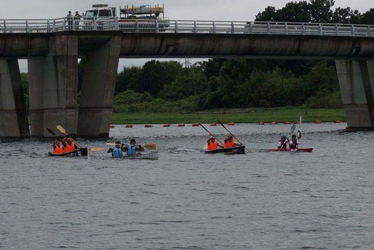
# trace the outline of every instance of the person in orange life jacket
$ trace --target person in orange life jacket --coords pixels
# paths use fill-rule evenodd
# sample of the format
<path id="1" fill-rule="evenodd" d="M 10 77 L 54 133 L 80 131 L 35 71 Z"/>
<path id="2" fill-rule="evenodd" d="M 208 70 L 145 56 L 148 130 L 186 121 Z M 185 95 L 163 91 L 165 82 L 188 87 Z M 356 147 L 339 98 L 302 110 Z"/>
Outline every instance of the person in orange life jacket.
<path id="1" fill-rule="evenodd" d="M 65 153 L 73 152 L 74 151 L 78 149 L 77 145 L 74 144 L 72 138 L 68 137 L 65 137 L 62 142 L 63 145 L 65 149 Z"/>
<path id="2" fill-rule="evenodd" d="M 112 148 L 111 148 L 106 152 L 108 153 L 112 153 L 112 158 L 119 158 L 123 157 L 123 150 L 122 145 L 120 141 L 116 141 L 116 145 Z"/>
<path id="3" fill-rule="evenodd" d="M 136 143 L 135 139 L 131 139 L 129 145 L 125 145 L 123 148 L 123 151 L 126 152 L 127 152 L 127 156 L 132 156 L 139 155 L 142 153 L 136 153 L 136 151 L 142 151 L 145 149 L 140 146 L 142 145 L 136 145 Z"/>
<path id="4" fill-rule="evenodd" d="M 278 145 L 278 149 L 287 149 L 287 145 L 289 142 L 289 140 L 286 135 L 282 135 L 281 138 L 281 140 L 279 140 Z"/>
<path id="5" fill-rule="evenodd" d="M 218 149 L 218 147 L 222 148 L 222 146 L 218 144 L 218 143 L 215 138 L 216 137 L 211 136 L 209 140 L 208 138 L 207 144 L 208 143 L 207 149 L 209 150 L 207 151 L 214 150 Z"/>
<path id="6" fill-rule="evenodd" d="M 298 138 L 299 140 L 302 136 L 300 129 L 298 132 L 298 136 L 294 135 L 292 135 L 292 138 L 290 142 L 289 140 L 289 145 L 290 149 L 297 149 L 298 147 Z"/>
<path id="7" fill-rule="evenodd" d="M 239 146 L 239 144 L 236 144 L 234 139 L 232 135 L 230 134 L 224 141 L 224 148 L 231 148 L 237 146 Z"/>
<path id="8" fill-rule="evenodd" d="M 64 153 L 64 148 L 61 144 L 59 140 L 56 140 L 53 145 L 53 154 L 60 154 Z"/>

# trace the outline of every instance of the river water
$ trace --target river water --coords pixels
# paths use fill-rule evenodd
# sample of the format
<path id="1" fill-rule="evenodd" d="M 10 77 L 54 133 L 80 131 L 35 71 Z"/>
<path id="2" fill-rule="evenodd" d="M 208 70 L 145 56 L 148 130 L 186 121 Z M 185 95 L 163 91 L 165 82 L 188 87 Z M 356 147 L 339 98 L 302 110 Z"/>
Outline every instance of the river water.
<path id="1" fill-rule="evenodd" d="M 156 143 L 160 154 L 159 161 L 147 161 L 111 159 L 105 150 L 91 153 L 88 159 L 46 157 L 46 153 L 51 147 L 51 141 L 28 140 L 12 142 L 3 140 L 0 145 L 0 249 L 52 249 L 57 248 L 76 249 L 354 249 L 374 249 L 374 150 L 373 146 L 374 132 L 341 133 L 347 124 L 324 123 L 320 124 L 303 124 L 302 129 L 305 133 L 299 147 L 314 147 L 313 153 L 264 152 L 264 149 L 275 148 L 280 135 L 290 130 L 290 125 L 272 125 L 240 124 L 229 128 L 253 151 L 244 155 L 208 155 L 201 153 L 208 135 L 203 129 L 187 125 L 183 128 L 174 127 L 163 128 L 160 124 L 148 129 L 138 124 L 129 130 L 120 125 L 111 130 L 112 141 L 119 139 L 127 143 L 133 136 L 140 144 Z M 83 146 L 106 148 L 105 141 L 92 141 L 78 140 Z M 207 127 L 222 138 L 227 134 L 221 127 Z"/>

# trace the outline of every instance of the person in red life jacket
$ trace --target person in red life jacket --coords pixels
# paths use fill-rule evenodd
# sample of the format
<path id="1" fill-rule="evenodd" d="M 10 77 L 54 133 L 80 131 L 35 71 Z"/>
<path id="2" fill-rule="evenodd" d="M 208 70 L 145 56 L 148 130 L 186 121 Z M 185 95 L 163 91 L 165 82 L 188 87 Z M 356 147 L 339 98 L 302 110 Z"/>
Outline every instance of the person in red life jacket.
<path id="1" fill-rule="evenodd" d="M 216 137 L 211 136 L 209 140 L 207 141 L 208 145 L 207 147 L 208 151 L 215 150 L 219 148 L 217 147 L 222 148 L 222 146 L 218 144 L 218 143 L 215 138 Z"/>
<path id="2" fill-rule="evenodd" d="M 59 140 L 56 140 L 53 145 L 53 154 L 60 154 L 64 153 L 64 148 L 61 144 Z"/>
<path id="3" fill-rule="evenodd" d="M 229 135 L 224 141 L 224 148 L 232 148 L 236 146 L 240 146 L 237 144 L 236 144 L 234 139 L 232 135 Z"/>
<path id="4" fill-rule="evenodd" d="M 280 139 L 278 143 L 278 147 L 279 151 L 281 149 L 287 149 L 287 145 L 289 142 L 289 140 L 286 135 L 282 135 L 281 137 L 281 141 Z"/>
<path id="5" fill-rule="evenodd" d="M 290 142 L 289 141 L 289 145 L 290 149 L 297 149 L 298 147 L 298 138 L 299 140 L 302 136 L 301 132 L 302 131 L 298 130 L 298 136 L 294 135 L 292 135 L 292 138 Z"/>
<path id="6" fill-rule="evenodd" d="M 74 151 L 78 149 L 77 145 L 74 144 L 72 138 L 68 137 L 69 138 L 65 137 L 63 140 L 63 144 L 65 148 L 65 153 L 73 152 Z"/>

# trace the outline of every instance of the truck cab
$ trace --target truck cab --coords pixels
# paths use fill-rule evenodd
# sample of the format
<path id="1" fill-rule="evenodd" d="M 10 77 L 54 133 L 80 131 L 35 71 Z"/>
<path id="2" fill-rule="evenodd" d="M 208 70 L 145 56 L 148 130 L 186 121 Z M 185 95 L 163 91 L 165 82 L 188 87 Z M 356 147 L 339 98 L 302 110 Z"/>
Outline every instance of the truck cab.
<path id="1" fill-rule="evenodd" d="M 84 17 L 88 19 L 93 18 L 115 18 L 116 16 L 116 11 L 115 7 L 110 7 L 106 4 L 94 4 L 91 9 L 85 11 L 84 13 Z"/>

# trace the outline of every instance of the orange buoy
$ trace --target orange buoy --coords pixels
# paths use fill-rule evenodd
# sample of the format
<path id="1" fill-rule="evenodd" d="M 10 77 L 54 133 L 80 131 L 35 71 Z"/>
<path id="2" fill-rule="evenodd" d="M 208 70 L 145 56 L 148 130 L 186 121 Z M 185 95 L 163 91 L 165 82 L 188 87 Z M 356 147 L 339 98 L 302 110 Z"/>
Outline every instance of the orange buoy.
<path id="1" fill-rule="evenodd" d="M 184 127 L 186 125 L 183 123 L 178 123 L 178 127 Z"/>
<path id="2" fill-rule="evenodd" d="M 341 121 L 339 120 L 334 120 L 334 123 L 341 123 Z"/>
<path id="3" fill-rule="evenodd" d="M 315 120 L 316 125 L 317 124 L 321 124 L 323 122 L 320 120 Z"/>
<path id="4" fill-rule="evenodd" d="M 199 126 L 199 123 L 193 123 L 192 126 L 197 127 L 195 126 Z"/>
<path id="5" fill-rule="evenodd" d="M 295 124 L 300 124 L 300 121 L 295 121 Z"/>
<path id="6" fill-rule="evenodd" d="M 115 128 L 115 126 L 111 124 L 110 127 L 111 128 Z"/>
<path id="7" fill-rule="evenodd" d="M 260 125 L 264 125 L 264 121 L 260 121 L 259 124 Z"/>
<path id="8" fill-rule="evenodd" d="M 132 124 L 128 124 L 124 127 L 129 128 L 133 128 L 133 125 Z"/>
<path id="9" fill-rule="evenodd" d="M 291 122 L 289 121 L 284 121 L 284 124 L 291 124 Z"/>
<path id="10" fill-rule="evenodd" d="M 211 126 L 217 126 L 217 123 L 214 122 L 209 125 Z"/>
<path id="11" fill-rule="evenodd" d="M 170 127 L 170 124 L 168 123 L 166 124 L 164 124 L 163 127 Z"/>
<path id="12" fill-rule="evenodd" d="M 233 122 L 228 122 L 229 127 L 230 126 L 234 126 L 236 124 Z"/>
<path id="13" fill-rule="evenodd" d="M 275 121 L 273 121 L 269 124 L 272 125 L 276 125 L 278 123 Z"/>
<path id="14" fill-rule="evenodd" d="M 150 124 L 145 124 L 144 128 L 145 127 L 147 127 L 148 128 L 153 126 Z"/>

